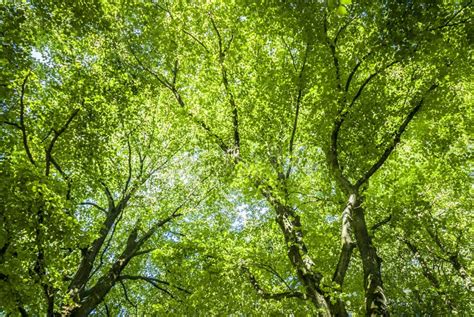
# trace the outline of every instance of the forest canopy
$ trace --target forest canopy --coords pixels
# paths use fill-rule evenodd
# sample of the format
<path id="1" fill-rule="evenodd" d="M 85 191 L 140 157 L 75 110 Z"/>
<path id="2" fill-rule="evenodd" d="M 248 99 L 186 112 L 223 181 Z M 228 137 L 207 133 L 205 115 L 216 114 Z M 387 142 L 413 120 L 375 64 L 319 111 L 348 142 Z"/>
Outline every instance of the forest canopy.
<path id="1" fill-rule="evenodd" d="M 171 0 L 141 1 L 39 1 L 1 2 L 0 7 L 1 38 L 0 71 L 0 316 L 256 316 L 419 316 L 474 315 L 473 211 L 473 56 L 473 0 L 388 1 L 384 0 L 258 1 L 239 0 L 179 1 Z"/>

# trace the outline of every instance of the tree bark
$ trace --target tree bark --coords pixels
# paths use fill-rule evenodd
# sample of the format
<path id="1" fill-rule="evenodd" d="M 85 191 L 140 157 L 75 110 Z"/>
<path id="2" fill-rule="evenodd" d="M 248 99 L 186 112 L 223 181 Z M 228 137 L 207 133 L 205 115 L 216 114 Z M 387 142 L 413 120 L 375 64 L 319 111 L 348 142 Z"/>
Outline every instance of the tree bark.
<path id="1" fill-rule="evenodd" d="M 322 277 L 321 273 L 315 272 L 314 268 L 315 264 L 307 253 L 307 249 L 303 239 L 300 218 L 291 207 L 285 205 L 268 195 L 267 197 L 274 208 L 276 213 L 276 220 L 284 236 L 287 247 L 287 254 L 291 263 L 297 272 L 299 279 L 304 286 L 308 297 L 319 311 L 318 316 L 331 316 L 331 306 L 329 298 L 325 296 L 323 292 L 320 288 L 320 284 Z"/>
<path id="2" fill-rule="evenodd" d="M 342 288 L 346 273 L 348 269 L 355 245 L 352 239 L 352 216 L 353 210 L 356 205 L 356 195 L 352 193 L 349 197 L 348 202 L 342 214 L 341 247 L 339 259 L 333 276 L 333 280 L 339 287 L 339 292 L 342 292 Z M 332 306 L 331 310 L 335 316 L 347 316 L 348 314 L 345 308 L 344 302 L 338 298 L 336 304 L 331 304 Z"/>
<path id="3" fill-rule="evenodd" d="M 361 197 L 357 197 L 355 193 L 355 203 L 353 211 L 353 227 L 358 249 L 359 249 L 362 261 L 364 278 L 364 286 L 366 302 L 366 316 L 389 316 L 381 272 L 381 259 L 377 254 L 376 249 L 368 232 L 368 231 L 363 208 L 361 206 Z"/>
<path id="4" fill-rule="evenodd" d="M 122 271 L 126 266 L 140 246 L 140 240 L 137 239 L 137 229 L 134 229 L 130 234 L 128 238 L 126 247 L 116 262 L 112 266 L 106 274 L 102 276 L 92 288 L 84 293 L 84 296 L 79 303 L 79 306 L 73 309 L 70 314 L 72 316 L 86 316 L 100 304 L 119 278 Z"/>

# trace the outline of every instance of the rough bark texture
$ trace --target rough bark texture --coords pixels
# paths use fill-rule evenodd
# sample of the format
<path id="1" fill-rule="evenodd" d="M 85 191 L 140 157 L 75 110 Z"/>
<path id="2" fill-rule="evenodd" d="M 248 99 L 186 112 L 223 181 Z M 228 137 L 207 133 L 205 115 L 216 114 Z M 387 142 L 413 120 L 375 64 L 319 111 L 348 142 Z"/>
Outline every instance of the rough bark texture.
<path id="1" fill-rule="evenodd" d="M 381 269 L 381 258 L 379 257 L 370 237 L 368 231 L 363 208 L 360 205 L 361 201 L 360 197 L 357 197 L 353 212 L 353 226 L 358 248 L 360 252 L 363 266 L 364 282 L 364 286 L 366 301 L 366 316 L 389 316 L 382 278 Z"/>
<path id="2" fill-rule="evenodd" d="M 322 277 L 320 273 L 315 271 L 315 265 L 313 261 L 307 253 L 307 249 L 303 239 L 300 218 L 291 207 L 282 204 L 274 199 L 269 199 L 274 208 L 276 213 L 276 220 L 284 236 L 287 247 L 287 254 L 291 263 L 296 270 L 299 279 L 305 287 L 307 296 L 320 311 L 319 316 L 331 316 L 331 309 L 330 301 L 325 297 L 323 292 L 320 288 L 320 284 Z"/>
<path id="3" fill-rule="evenodd" d="M 79 304 L 79 306 L 72 310 L 70 316 L 86 316 L 101 303 L 107 294 L 115 284 L 119 278 L 122 271 L 126 266 L 140 246 L 140 240 L 137 239 L 137 231 L 136 229 L 129 235 L 126 247 L 117 261 L 112 266 L 106 274 L 102 276 L 96 284 L 89 290 L 85 293 Z"/>
<path id="4" fill-rule="evenodd" d="M 348 202 L 342 214 L 341 246 L 340 254 L 339 258 L 333 278 L 333 282 L 337 283 L 339 285 L 341 292 L 347 270 L 348 270 L 353 251 L 356 246 L 352 239 L 352 213 L 356 203 L 356 194 L 350 194 Z M 334 315 L 339 316 L 347 316 L 348 314 L 345 308 L 344 302 L 342 300 L 338 299 L 336 303 L 332 305 L 331 309 Z"/>
<path id="5" fill-rule="evenodd" d="M 82 254 L 82 257 L 80 265 L 69 286 L 69 291 L 72 297 L 75 298 L 82 292 L 85 286 L 89 280 L 94 264 L 94 262 L 102 247 L 104 243 L 107 236 L 111 230 L 121 212 L 123 211 L 125 204 L 121 204 L 116 208 L 114 207 L 110 208 L 107 216 L 99 233 L 99 237 L 95 240 L 89 248 L 81 250 Z M 120 208 L 120 206 L 124 206 Z"/>

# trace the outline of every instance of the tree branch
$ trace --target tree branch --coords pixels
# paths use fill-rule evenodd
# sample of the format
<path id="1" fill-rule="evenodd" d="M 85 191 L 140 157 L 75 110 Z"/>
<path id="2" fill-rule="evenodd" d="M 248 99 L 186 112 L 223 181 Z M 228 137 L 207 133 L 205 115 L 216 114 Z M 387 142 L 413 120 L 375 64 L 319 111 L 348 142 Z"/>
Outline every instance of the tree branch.
<path id="1" fill-rule="evenodd" d="M 106 312 L 106 316 L 109 317 L 111 316 L 109 308 L 107 304 L 108 303 L 104 303 L 105 310 Z"/>
<path id="2" fill-rule="evenodd" d="M 104 213 L 108 213 L 107 212 L 103 207 L 101 207 L 95 203 L 91 202 L 82 202 L 84 203 L 80 203 L 80 205 L 89 205 L 95 207 L 100 210 L 104 212 Z"/>
<path id="3" fill-rule="evenodd" d="M 411 122 L 417 113 L 421 108 L 424 101 L 424 96 L 421 99 L 408 115 L 398 129 L 395 135 L 391 145 L 387 148 L 377 162 L 373 164 L 373 165 L 357 182 L 355 186 L 358 188 L 363 184 L 383 165 L 395 148 L 400 141 L 401 140 L 401 136 L 404 132 L 409 123 Z M 436 88 L 438 86 L 434 83 L 428 90 L 425 95 Z"/>
<path id="4" fill-rule="evenodd" d="M 188 35 L 194 40 L 202 47 L 203 47 L 207 54 L 208 53 L 210 52 L 206 45 L 195 36 L 189 32 L 185 30 L 183 30 L 184 33 Z"/>
<path id="5" fill-rule="evenodd" d="M 56 142 L 61 135 L 65 132 L 69 125 L 77 114 L 78 114 L 79 110 L 80 109 L 75 109 L 70 116 L 66 122 L 60 129 L 61 130 L 57 131 L 53 128 L 54 135 L 50 143 L 48 148 L 46 150 L 46 160 L 45 175 L 48 176 L 50 171 L 51 158 L 53 149 Z"/>
<path id="6" fill-rule="evenodd" d="M 440 282 L 433 271 L 429 267 L 425 260 L 421 255 L 418 248 L 406 238 L 402 238 L 402 241 L 405 243 L 421 266 L 421 270 L 424 277 L 431 283 L 435 290 L 439 295 L 446 296 L 446 292 L 442 290 L 442 287 Z M 455 307 L 450 298 L 446 298 L 446 304 L 451 308 L 449 309 L 454 309 Z"/>
<path id="7" fill-rule="evenodd" d="M 22 138 L 25 151 L 30 162 L 36 167 L 36 163 L 32 155 L 28 144 L 28 140 L 24 117 L 25 106 L 24 99 L 26 87 L 27 82 L 31 72 L 29 72 L 24 79 L 21 86 L 20 105 L 20 125 L 19 125 L 22 132 Z"/>
<path id="8" fill-rule="evenodd" d="M 105 182 L 101 182 L 101 184 L 104 188 L 104 191 L 106 195 L 108 202 L 108 210 L 109 212 L 114 209 L 115 209 L 115 202 L 110 190 L 109 189 Z"/>
<path id="9" fill-rule="evenodd" d="M 142 69 L 150 74 L 161 84 L 166 88 L 170 90 L 181 108 L 186 111 L 186 113 L 190 119 L 207 132 L 211 137 L 215 139 L 218 145 L 224 153 L 229 153 L 229 146 L 224 142 L 222 138 L 215 133 L 205 122 L 186 109 L 186 105 L 181 95 L 177 89 L 175 83 L 171 83 L 167 80 L 161 77 L 150 69 L 145 66 L 142 62 L 136 55 L 130 47 L 130 49 L 132 54 L 139 65 Z"/>
<path id="10" fill-rule="evenodd" d="M 51 156 L 50 159 L 51 163 L 60 174 L 66 182 L 68 187 L 66 195 L 66 199 L 69 200 L 71 199 L 71 195 L 72 185 L 71 180 L 69 177 L 62 169 L 55 159 Z"/>
<path id="11" fill-rule="evenodd" d="M 449 262 L 463 280 L 464 280 L 466 288 L 471 291 L 474 291 L 474 286 L 471 278 L 468 272 L 462 264 L 459 259 L 459 251 L 452 252 L 446 249 L 445 245 L 442 242 L 437 233 L 430 228 L 426 227 L 427 232 L 434 241 L 439 248 L 448 258 L 444 258 L 445 261 Z"/>
<path id="12" fill-rule="evenodd" d="M 109 248 L 111 242 L 113 238 L 118 224 L 121 220 L 123 215 L 123 211 L 122 211 L 113 225 L 113 227 L 108 239 L 104 246 L 99 258 L 99 262 L 97 266 L 92 272 L 90 275 L 89 279 L 91 279 L 100 269 L 103 266 L 104 262 L 104 258 L 105 254 Z"/>
<path id="13" fill-rule="evenodd" d="M 352 214 L 354 209 L 359 207 L 356 194 L 352 193 L 349 197 L 347 204 L 342 213 L 341 245 L 341 248 L 338 262 L 332 280 L 338 284 L 342 288 L 347 270 L 348 270 L 353 251 L 357 244 L 352 240 Z"/>
<path id="14" fill-rule="evenodd" d="M 267 271 L 267 272 L 271 273 L 277 277 L 287 288 L 288 290 L 293 291 L 289 284 L 285 281 L 283 277 L 270 265 L 264 264 L 258 264 L 254 266 L 260 267 Z"/>
<path id="15" fill-rule="evenodd" d="M 388 223 L 389 223 L 392 218 L 392 217 L 391 213 L 390 215 L 377 223 L 372 226 L 370 230 L 372 233 L 373 235 L 377 229 L 378 230 L 381 226 L 382 226 Z"/>
<path id="16" fill-rule="evenodd" d="M 356 65 L 352 70 L 348 77 L 346 81 L 345 87 L 345 91 L 346 93 L 349 91 L 350 85 L 352 81 L 353 77 L 362 63 L 374 52 L 371 51 L 363 57 L 362 58 Z"/>
<path id="17" fill-rule="evenodd" d="M 305 67 L 306 65 L 307 57 L 309 50 L 309 46 L 307 43 L 304 55 L 301 69 L 298 76 L 298 93 L 296 101 L 296 107 L 295 114 L 292 131 L 291 133 L 289 145 L 289 150 L 290 162 L 286 174 L 286 179 L 288 179 L 290 175 L 292 167 L 293 153 L 294 142 L 297 129 L 298 120 L 299 116 L 301 100 L 303 95 L 303 79 Z"/>
<path id="18" fill-rule="evenodd" d="M 356 16 L 353 16 L 350 20 L 345 23 L 338 31 L 334 39 L 334 44 L 336 47 L 339 37 L 345 30 L 356 18 Z"/>
<path id="19" fill-rule="evenodd" d="M 282 36 L 282 41 L 284 44 L 286 48 L 287 49 L 291 59 L 294 70 L 297 72 L 298 70 L 295 58 L 289 46 L 286 42 Z"/>
<path id="20" fill-rule="evenodd" d="M 362 83 L 357 92 L 354 96 L 349 106 L 341 112 L 341 116 L 345 116 L 355 103 L 362 94 L 362 93 L 365 88 L 370 82 L 371 80 L 381 73 L 381 72 L 400 62 L 397 60 L 395 60 L 373 73 Z"/>
<path id="21" fill-rule="evenodd" d="M 420 264 L 422 268 L 422 272 L 425 277 L 429 280 L 436 289 L 440 289 L 440 283 L 434 274 L 429 269 L 426 263 L 422 257 L 421 256 L 417 247 L 408 240 L 407 239 L 403 239 L 403 241 L 411 251 Z"/>
<path id="22" fill-rule="evenodd" d="M 188 290 L 182 287 L 175 285 L 172 284 L 166 281 L 155 278 L 145 276 L 137 275 L 121 275 L 119 278 L 120 281 L 125 280 L 142 280 L 147 282 L 151 284 L 156 287 L 155 285 L 160 284 L 166 285 L 172 287 L 173 287 L 187 294 L 191 294 L 191 291 Z"/>
<path id="23" fill-rule="evenodd" d="M 232 115 L 233 134 L 234 144 L 234 149 L 235 153 L 232 153 L 237 163 L 239 161 L 240 153 L 240 142 L 239 121 L 239 117 L 237 103 L 236 105 L 234 94 L 232 93 L 228 79 L 227 70 L 225 64 L 225 59 L 226 53 L 230 47 L 233 39 L 233 34 L 228 43 L 228 44 L 224 49 L 223 44 L 223 40 L 215 22 L 210 14 L 210 19 L 213 27 L 216 33 L 218 38 L 219 52 L 219 61 L 221 72 L 222 82 L 224 86 L 226 94 L 227 94 L 229 103 L 231 107 Z"/>
<path id="24" fill-rule="evenodd" d="M 135 59 L 140 67 L 144 70 L 150 74 L 161 84 L 167 88 L 171 90 L 173 86 L 165 78 L 161 78 L 158 74 L 154 72 L 149 68 L 145 66 L 135 53 L 133 49 L 130 46 L 129 49 Z"/>
<path id="25" fill-rule="evenodd" d="M 127 159 L 128 169 L 128 175 L 124 188 L 122 192 L 122 196 L 125 196 L 129 187 L 132 177 L 132 151 L 129 136 L 128 135 L 127 139 L 128 161 Z"/>
<path id="26" fill-rule="evenodd" d="M 333 60 L 333 64 L 335 68 L 336 72 L 336 81 L 338 90 L 341 91 L 342 89 L 340 74 L 339 60 L 338 59 L 336 51 L 336 43 L 332 41 L 329 37 L 328 33 L 327 16 L 326 14 L 324 15 L 323 28 L 327 44 L 330 49 L 331 55 Z"/>
<path id="27" fill-rule="evenodd" d="M 130 299 L 128 295 L 128 292 L 125 285 L 122 280 L 119 279 L 119 281 L 122 287 L 122 291 L 123 290 L 126 301 L 133 307 L 136 309 L 137 308 L 137 304 L 133 303 Z"/>
<path id="28" fill-rule="evenodd" d="M 330 147 L 327 155 L 329 163 L 332 169 L 337 181 L 341 186 L 344 192 L 347 194 L 351 193 L 353 190 L 353 186 L 349 180 L 343 175 L 342 169 L 339 162 L 338 153 L 338 137 L 340 129 L 342 123 L 338 119 L 334 124 L 333 130 L 331 134 Z"/>
<path id="29" fill-rule="evenodd" d="M 472 0 L 465 3 L 460 10 L 457 11 L 449 17 L 445 19 L 445 20 L 441 25 L 427 29 L 427 33 L 428 32 L 445 28 L 446 27 L 458 25 L 469 21 L 469 19 L 464 21 L 460 21 L 457 23 L 452 24 L 451 22 L 467 8 L 472 4 Z"/>
<path id="30" fill-rule="evenodd" d="M 244 264 L 243 266 L 242 264 L 241 269 L 244 273 L 248 275 L 251 284 L 256 291 L 258 295 L 259 295 L 264 299 L 269 299 L 280 300 L 286 298 L 296 298 L 303 299 L 303 300 L 307 299 L 306 295 L 300 292 L 294 291 L 283 292 L 277 293 L 269 293 L 267 292 L 260 286 L 255 277 Z"/>
<path id="31" fill-rule="evenodd" d="M 21 130 L 22 128 L 16 123 L 7 121 L 3 121 L 3 125 L 4 124 L 10 125 L 17 128 Z"/>

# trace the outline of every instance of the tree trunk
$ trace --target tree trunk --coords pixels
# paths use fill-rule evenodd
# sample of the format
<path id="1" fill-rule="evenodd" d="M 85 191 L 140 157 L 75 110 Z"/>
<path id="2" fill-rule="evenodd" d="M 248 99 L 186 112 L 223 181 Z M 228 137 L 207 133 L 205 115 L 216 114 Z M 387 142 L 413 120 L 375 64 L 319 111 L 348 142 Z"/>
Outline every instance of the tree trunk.
<path id="1" fill-rule="evenodd" d="M 381 272 L 381 259 L 378 255 L 370 237 L 368 231 L 363 208 L 360 205 L 361 201 L 360 197 L 356 197 L 356 203 L 353 212 L 353 227 L 355 236 L 362 260 L 364 276 L 364 285 L 366 304 L 366 316 L 389 316 L 387 305 L 387 301 L 385 296 Z"/>
<path id="2" fill-rule="evenodd" d="M 106 274 L 102 276 L 92 288 L 86 291 L 81 293 L 81 298 L 78 306 L 70 311 L 70 316 L 86 316 L 100 304 L 108 293 L 116 283 L 121 273 L 136 252 L 140 247 L 140 241 L 137 237 L 137 227 L 129 235 L 125 249 Z"/>
<path id="3" fill-rule="evenodd" d="M 333 276 L 333 281 L 340 287 L 339 292 L 342 292 L 343 283 L 349 266 L 355 244 L 352 239 L 352 214 L 357 202 L 355 193 L 349 196 L 348 202 L 342 214 L 341 245 L 340 254 L 336 269 Z M 345 308 L 344 302 L 338 298 L 336 303 L 331 305 L 331 310 L 335 316 L 347 316 L 348 314 Z"/>
<path id="4" fill-rule="evenodd" d="M 307 253 L 307 249 L 303 239 L 301 228 L 300 218 L 291 207 L 282 204 L 272 199 L 271 202 L 274 207 L 276 214 L 276 220 L 280 227 L 284 235 L 287 248 L 287 254 L 291 263 L 296 270 L 300 281 L 305 287 L 307 295 L 312 302 L 319 311 L 318 316 L 331 316 L 331 306 L 329 298 L 325 297 L 319 286 L 322 278 L 321 274 L 314 271 L 314 263 Z"/>

